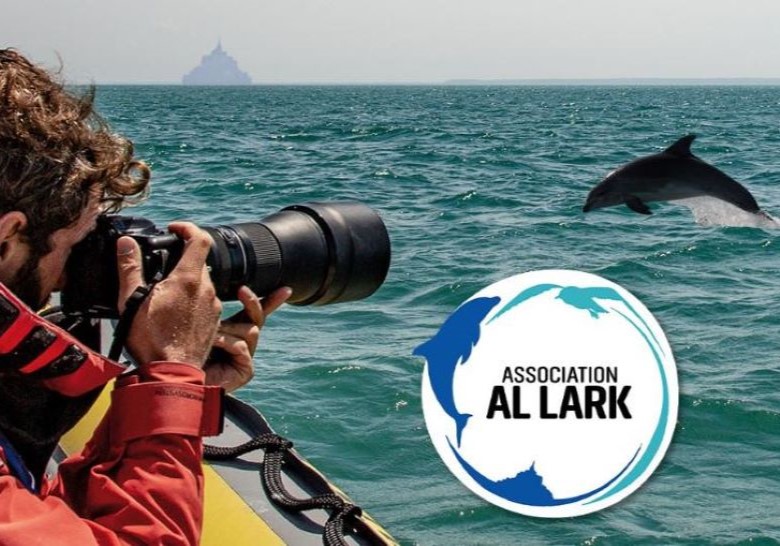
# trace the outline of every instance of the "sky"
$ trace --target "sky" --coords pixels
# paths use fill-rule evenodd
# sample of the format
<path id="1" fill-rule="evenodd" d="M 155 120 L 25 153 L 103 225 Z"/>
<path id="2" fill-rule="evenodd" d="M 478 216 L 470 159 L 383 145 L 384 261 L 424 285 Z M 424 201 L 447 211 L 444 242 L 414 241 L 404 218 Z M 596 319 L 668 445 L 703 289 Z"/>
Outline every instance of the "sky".
<path id="1" fill-rule="evenodd" d="M 58 66 L 61 57 L 67 80 L 80 83 L 178 83 L 219 40 L 256 83 L 411 83 L 442 82 L 454 79 L 575 79 L 650 78 L 780 78 L 780 0 L 209 0 L 0 0 L 0 47 L 15 47 L 46 67 Z"/>

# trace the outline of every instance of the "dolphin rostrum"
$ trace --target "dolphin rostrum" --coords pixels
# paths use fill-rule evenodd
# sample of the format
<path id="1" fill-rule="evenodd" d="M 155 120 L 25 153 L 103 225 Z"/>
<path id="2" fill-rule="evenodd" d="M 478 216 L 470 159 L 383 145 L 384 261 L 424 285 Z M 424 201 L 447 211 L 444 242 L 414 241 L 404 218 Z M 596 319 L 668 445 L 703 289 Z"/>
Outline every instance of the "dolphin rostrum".
<path id="1" fill-rule="evenodd" d="M 583 208 L 583 212 L 624 204 L 637 213 L 649 215 L 651 211 L 646 203 L 657 201 L 672 201 L 700 197 L 711 197 L 733 205 L 747 212 L 770 218 L 767 214 L 761 211 L 756 201 L 747 189 L 723 172 L 692 154 L 690 147 L 696 136 L 691 134 L 680 139 L 662 152 L 637 159 L 613 171 L 590 192 Z"/>

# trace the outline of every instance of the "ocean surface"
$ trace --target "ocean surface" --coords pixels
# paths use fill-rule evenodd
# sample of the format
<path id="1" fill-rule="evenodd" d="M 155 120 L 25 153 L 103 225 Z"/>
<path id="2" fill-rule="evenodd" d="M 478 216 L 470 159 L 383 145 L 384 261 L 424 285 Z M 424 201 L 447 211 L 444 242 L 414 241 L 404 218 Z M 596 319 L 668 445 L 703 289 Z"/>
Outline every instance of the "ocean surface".
<path id="1" fill-rule="evenodd" d="M 163 224 L 178 218 L 205 224 L 258 220 L 284 206 L 308 200 L 360 200 L 382 212 L 393 242 L 393 261 L 387 280 L 377 293 L 364 301 L 321 307 L 282 307 L 263 328 L 254 381 L 238 394 L 264 412 L 278 432 L 293 440 L 298 449 L 405 545 L 624 544 L 777 544 L 780 539 L 780 232 L 746 227 L 700 227 L 686 208 L 670 204 L 654 204 L 655 214 L 645 218 L 622 207 L 582 214 L 586 194 L 607 172 L 637 156 L 657 152 L 689 132 L 699 134 L 693 152 L 748 186 L 764 210 L 780 218 L 780 87 L 249 87 L 245 88 L 99 87 L 99 109 L 115 129 L 135 140 L 137 154 L 153 167 L 151 199 L 133 211 Z M 564 520 L 531 519 L 489 505 L 460 485 L 441 462 L 428 437 L 422 415 L 420 389 L 424 360 L 410 355 L 460 303 L 490 283 L 520 272 L 544 268 L 573 268 L 599 274 L 628 288 L 653 312 L 666 331 L 677 361 L 681 393 L 678 426 L 667 456 L 653 477 L 627 500 L 597 514 Z"/>

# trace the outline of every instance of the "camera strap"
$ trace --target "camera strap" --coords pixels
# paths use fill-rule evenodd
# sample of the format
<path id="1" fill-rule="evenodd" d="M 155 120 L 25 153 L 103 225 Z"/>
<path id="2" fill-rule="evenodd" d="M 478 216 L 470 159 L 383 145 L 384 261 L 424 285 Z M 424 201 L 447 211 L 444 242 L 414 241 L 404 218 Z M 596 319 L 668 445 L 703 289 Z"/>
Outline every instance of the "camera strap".
<path id="1" fill-rule="evenodd" d="M 134 319 L 138 311 L 143 303 L 150 294 L 154 284 L 147 286 L 138 286 L 126 301 L 124 312 L 121 314 L 115 327 L 114 338 L 109 353 L 108 358 L 114 361 L 118 361 L 125 346 L 128 335 Z"/>

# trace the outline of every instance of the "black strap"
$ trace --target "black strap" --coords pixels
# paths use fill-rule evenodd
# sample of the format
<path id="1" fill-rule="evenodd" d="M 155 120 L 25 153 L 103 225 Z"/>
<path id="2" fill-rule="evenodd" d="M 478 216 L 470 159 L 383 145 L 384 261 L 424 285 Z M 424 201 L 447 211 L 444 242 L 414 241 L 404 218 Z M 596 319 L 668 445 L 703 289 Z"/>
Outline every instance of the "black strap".
<path id="1" fill-rule="evenodd" d="M 115 325 L 114 338 L 109 353 L 108 358 L 116 362 L 120 359 L 123 350 L 133 321 L 139 309 L 151 292 L 153 285 L 137 287 L 127 300 L 125 305 L 125 309 Z"/>
<path id="2" fill-rule="evenodd" d="M 314 509 L 330 510 L 330 516 L 324 527 L 323 534 L 323 546 L 347 546 L 344 536 L 344 526 L 347 519 L 359 517 L 362 513 L 361 508 L 346 501 L 341 497 L 332 493 L 319 495 L 306 499 L 301 499 L 294 496 L 283 485 L 281 469 L 285 457 L 293 446 L 292 442 L 276 434 L 270 433 L 263 433 L 238 446 L 232 447 L 223 447 L 204 445 L 204 459 L 214 461 L 230 460 L 260 448 L 265 451 L 261 474 L 263 485 L 273 503 L 290 511 L 299 512 Z"/>

